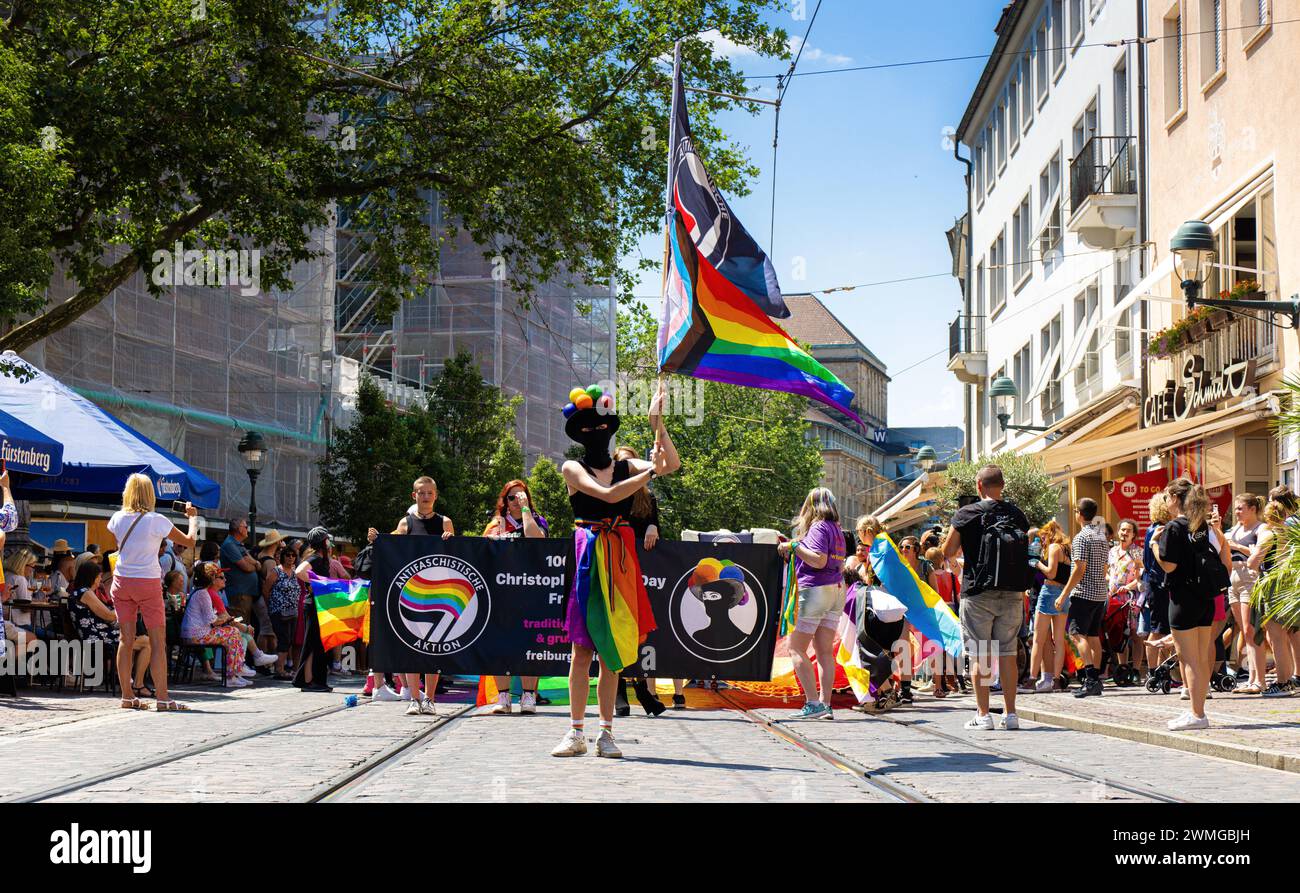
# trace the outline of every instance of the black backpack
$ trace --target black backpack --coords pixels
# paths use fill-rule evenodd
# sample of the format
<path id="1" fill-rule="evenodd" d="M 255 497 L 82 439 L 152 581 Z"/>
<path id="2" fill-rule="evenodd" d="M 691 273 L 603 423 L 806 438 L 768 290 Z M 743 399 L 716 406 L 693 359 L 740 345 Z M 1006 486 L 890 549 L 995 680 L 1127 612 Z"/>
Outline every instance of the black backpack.
<path id="1" fill-rule="evenodd" d="M 1229 573 L 1223 564 L 1218 551 L 1213 547 L 1208 534 L 1208 528 L 1202 528 L 1202 531 L 1191 535 L 1193 559 L 1192 563 L 1193 571 L 1191 576 L 1198 590 L 1202 593 L 1213 596 L 1229 588 L 1231 583 Z"/>
<path id="2" fill-rule="evenodd" d="M 1010 509 L 993 500 L 985 500 L 994 507 L 983 513 L 979 555 L 972 576 L 972 594 L 989 590 L 1022 591 L 1029 589 L 1032 582 L 1029 566 L 1029 546 L 1027 531 L 1021 528 L 1015 515 Z"/>

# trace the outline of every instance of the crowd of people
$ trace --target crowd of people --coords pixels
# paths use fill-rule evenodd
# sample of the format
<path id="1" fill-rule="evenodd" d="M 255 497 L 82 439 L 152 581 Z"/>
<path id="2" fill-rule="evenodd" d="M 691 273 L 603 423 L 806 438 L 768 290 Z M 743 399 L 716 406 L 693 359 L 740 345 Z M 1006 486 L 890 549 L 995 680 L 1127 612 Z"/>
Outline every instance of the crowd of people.
<path id="1" fill-rule="evenodd" d="M 1107 525 L 1095 500 L 1081 497 L 1073 508 L 1073 539 L 1055 519 L 1033 528 L 1019 507 L 1004 498 L 1002 470 L 990 464 L 976 475 L 977 496 L 956 510 L 946 531 L 939 527 L 898 540 L 897 549 L 912 571 L 958 613 L 964 646 L 963 667 L 932 643 L 918 650 L 902 604 L 875 577 L 866 552 L 883 527 L 868 515 L 856 521 L 857 552 L 846 558 L 833 494 L 821 488 L 811 491 L 794 526 L 793 540 L 778 548 L 796 562 L 799 623 L 789 640 L 794 670 L 807 699 L 799 718 L 829 719 L 834 627 L 846 612 L 857 631 L 856 646 L 872 676 L 870 697 L 857 708 L 877 712 L 915 701 L 913 673 L 926 676 L 925 688 L 938 699 L 973 685 L 977 712 L 966 725 L 971 730 L 995 728 L 989 700 L 999 690 L 1004 700 L 1003 727 L 1017 729 L 1016 695 L 1072 691 L 1075 698 L 1101 697 L 1106 681 L 1166 694 L 1176 690 L 1189 708 L 1167 725 L 1175 731 L 1207 728 L 1204 704 L 1212 691 L 1277 698 L 1300 692 L 1300 631 L 1267 619 L 1275 594 L 1260 581 L 1283 556 L 1282 529 L 1300 523 L 1300 500 L 1284 486 L 1270 491 L 1267 502 L 1253 494 L 1239 494 L 1232 504 L 1236 522 L 1228 526 L 1199 483 L 1179 477 L 1150 500 L 1151 523 L 1145 531 L 1131 518 Z M 820 668 L 820 683 L 815 683 L 807 653 L 810 645 Z M 1074 666 L 1073 687 L 1066 660 Z"/>

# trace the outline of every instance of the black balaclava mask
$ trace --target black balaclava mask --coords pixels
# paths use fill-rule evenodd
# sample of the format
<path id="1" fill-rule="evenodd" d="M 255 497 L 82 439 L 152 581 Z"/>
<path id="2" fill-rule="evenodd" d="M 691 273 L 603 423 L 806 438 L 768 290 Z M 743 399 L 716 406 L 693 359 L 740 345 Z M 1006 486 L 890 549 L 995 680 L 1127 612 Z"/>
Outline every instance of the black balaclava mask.
<path id="1" fill-rule="evenodd" d="M 587 408 L 574 413 L 566 420 L 565 427 L 566 434 L 574 441 L 584 448 L 583 460 L 591 469 L 602 469 L 610 467 L 613 461 L 610 451 L 610 443 L 620 424 L 619 416 L 612 412 L 602 412 L 594 408 Z M 589 427 L 591 431 L 583 431 Z"/>
<path id="2" fill-rule="evenodd" d="M 594 469 L 603 469 L 609 467 L 613 462 L 609 447 L 612 436 L 608 429 L 579 433 L 577 441 L 584 447 L 583 461 L 590 467 Z"/>

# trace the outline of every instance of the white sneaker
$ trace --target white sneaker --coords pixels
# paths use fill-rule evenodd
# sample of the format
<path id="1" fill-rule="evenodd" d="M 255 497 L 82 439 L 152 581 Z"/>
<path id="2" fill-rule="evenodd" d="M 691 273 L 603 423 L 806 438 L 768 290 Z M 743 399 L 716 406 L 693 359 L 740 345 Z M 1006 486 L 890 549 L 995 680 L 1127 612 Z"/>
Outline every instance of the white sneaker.
<path id="1" fill-rule="evenodd" d="M 421 701 L 411 701 L 411 702 L 405 712 L 406 716 L 417 716 L 422 714 Z"/>
<path id="2" fill-rule="evenodd" d="M 508 715 L 512 714 L 511 695 L 509 691 L 504 691 L 498 693 L 496 706 L 492 709 L 491 713 L 495 715 Z"/>
<path id="3" fill-rule="evenodd" d="M 1175 719 L 1168 722 L 1167 726 L 1172 731 L 1195 730 L 1209 728 L 1208 717 L 1196 717 L 1192 713 L 1188 712 Z"/>
<path id="4" fill-rule="evenodd" d="M 372 701 L 381 702 L 396 702 L 404 700 L 393 688 L 385 683 L 373 691 Z"/>
<path id="5" fill-rule="evenodd" d="M 253 684 L 246 679 L 236 676 L 228 678 L 226 685 L 227 688 L 242 688 L 251 686 Z"/>
<path id="6" fill-rule="evenodd" d="M 536 714 L 536 702 L 537 696 L 535 692 L 526 691 L 521 694 L 520 709 L 520 714 Z"/>
<path id="7" fill-rule="evenodd" d="M 599 734 L 596 743 L 596 753 L 598 757 L 613 758 L 622 758 L 622 752 L 618 747 L 610 730 L 608 729 L 602 729 Z"/>
<path id="8" fill-rule="evenodd" d="M 1040 678 L 1034 689 L 1034 693 L 1051 693 L 1055 688 L 1055 679 L 1048 677 Z"/>
<path id="9" fill-rule="evenodd" d="M 259 674 L 245 663 L 237 675 L 246 679 L 254 678 Z"/>
<path id="10" fill-rule="evenodd" d="M 1019 725 L 1018 715 L 1015 713 L 1008 713 L 1004 715 L 1002 723 L 1004 729 L 1010 731 L 1019 730 Z"/>
<path id="11" fill-rule="evenodd" d="M 263 652 L 254 657 L 253 665 L 260 667 L 273 665 L 278 659 L 277 655 Z"/>
<path id="12" fill-rule="evenodd" d="M 397 695 L 397 700 L 408 702 L 412 700 L 409 688 L 404 686 L 401 691 Z"/>
<path id="13" fill-rule="evenodd" d="M 969 720 L 963 727 L 968 730 L 994 730 L 994 721 L 991 714 L 985 714 L 981 715 L 977 714 L 975 717 Z"/>
<path id="14" fill-rule="evenodd" d="M 424 698 L 419 702 L 420 712 L 427 715 L 437 716 L 437 709 L 434 701 L 428 698 Z"/>
<path id="15" fill-rule="evenodd" d="M 551 751 L 551 755 L 557 757 L 571 757 L 585 754 L 587 750 L 586 742 L 582 731 L 571 728 L 559 744 Z"/>

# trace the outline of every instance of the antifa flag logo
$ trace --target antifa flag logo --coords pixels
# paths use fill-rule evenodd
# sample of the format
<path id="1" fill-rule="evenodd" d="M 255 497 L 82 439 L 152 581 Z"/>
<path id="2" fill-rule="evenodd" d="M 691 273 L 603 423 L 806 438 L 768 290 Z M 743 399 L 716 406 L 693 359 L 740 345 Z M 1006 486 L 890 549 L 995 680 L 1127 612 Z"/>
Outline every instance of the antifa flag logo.
<path id="1" fill-rule="evenodd" d="M 766 627 L 770 616 L 767 596 L 757 577 L 741 565 L 711 557 L 700 560 L 693 569 L 678 580 L 669 599 L 669 624 L 679 644 L 693 656 L 710 663 L 728 663 L 744 658 L 764 638 L 753 633 Z"/>
<path id="2" fill-rule="evenodd" d="M 486 628 L 491 610 L 491 597 L 485 579 L 475 567 L 463 559 L 446 555 L 431 555 L 408 564 L 396 575 L 387 595 L 389 624 L 400 641 L 415 651 L 431 654 L 452 654 L 469 648 Z"/>

